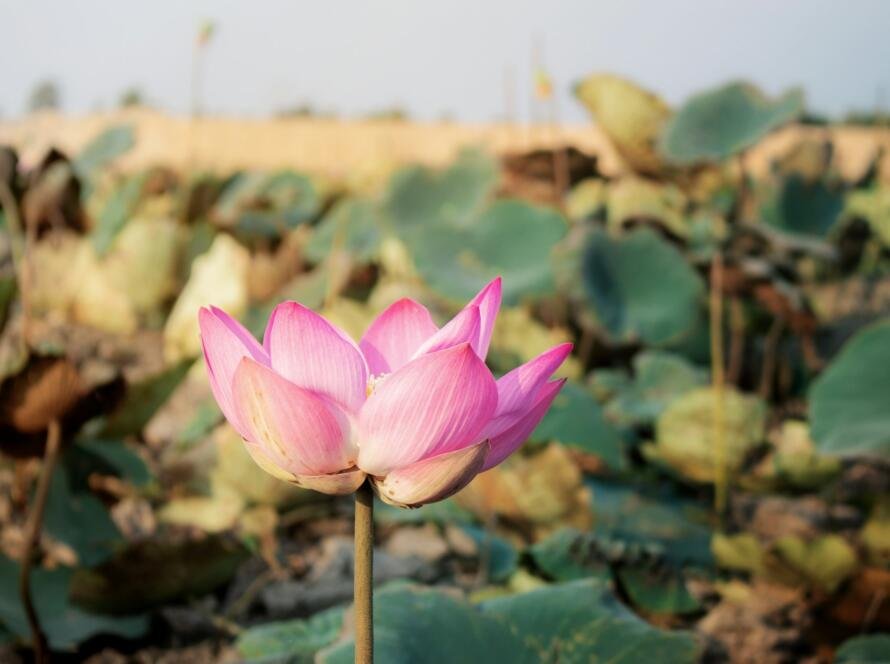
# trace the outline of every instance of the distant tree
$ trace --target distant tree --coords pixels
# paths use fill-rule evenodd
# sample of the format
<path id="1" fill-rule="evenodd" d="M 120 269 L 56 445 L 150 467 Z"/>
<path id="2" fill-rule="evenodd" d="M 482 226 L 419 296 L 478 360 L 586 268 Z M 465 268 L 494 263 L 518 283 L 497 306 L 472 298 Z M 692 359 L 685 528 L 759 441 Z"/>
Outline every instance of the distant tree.
<path id="1" fill-rule="evenodd" d="M 33 89 L 28 99 L 28 103 L 27 107 L 30 112 L 52 109 L 59 109 L 61 104 L 61 97 L 59 89 L 56 83 L 51 80 L 44 80 L 37 84 Z"/>
<path id="2" fill-rule="evenodd" d="M 274 113 L 274 117 L 281 119 L 298 118 L 336 119 L 338 114 L 333 110 L 329 109 L 319 108 L 308 102 L 305 102 L 300 104 L 283 108 Z"/>
<path id="3" fill-rule="evenodd" d="M 371 112 L 365 116 L 367 120 L 378 121 L 406 121 L 410 119 L 409 113 L 404 108 L 397 106 L 390 107 Z"/>
<path id="4" fill-rule="evenodd" d="M 119 99 L 119 107 L 124 108 L 142 106 L 146 105 L 144 96 L 140 89 L 134 86 L 124 90 Z"/>

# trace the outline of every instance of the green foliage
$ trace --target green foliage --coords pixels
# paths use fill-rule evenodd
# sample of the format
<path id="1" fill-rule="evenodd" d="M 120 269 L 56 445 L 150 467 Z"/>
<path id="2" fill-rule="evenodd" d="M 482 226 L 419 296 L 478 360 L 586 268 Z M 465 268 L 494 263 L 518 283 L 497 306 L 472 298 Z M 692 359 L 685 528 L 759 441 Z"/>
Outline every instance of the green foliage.
<path id="1" fill-rule="evenodd" d="M 339 635 L 343 627 L 344 609 L 337 607 L 317 614 L 307 619 L 299 619 L 265 624 L 247 629 L 238 636 L 235 646 L 241 656 L 248 662 L 269 664 L 273 662 L 286 662 L 290 664 L 312 664 L 316 652 L 333 643 Z"/>
<path id="2" fill-rule="evenodd" d="M 753 85 L 742 82 L 734 82 L 693 96 L 682 106 L 666 124 L 660 138 L 659 151 L 669 160 L 678 164 L 688 164 L 707 161 L 721 161 L 749 147 L 764 137 L 767 133 L 799 116 L 803 109 L 803 94 L 798 90 L 790 91 L 772 101 Z"/>
<path id="3" fill-rule="evenodd" d="M 111 248 L 116 238 L 133 216 L 142 198 L 143 192 L 148 176 L 147 171 L 127 177 L 123 185 L 118 187 L 113 191 L 100 212 L 96 226 L 92 233 L 93 245 L 98 255 L 105 255 Z"/>
<path id="4" fill-rule="evenodd" d="M 116 159 L 130 150 L 135 144 L 135 131 L 133 125 L 125 124 L 110 127 L 95 138 L 74 158 L 73 165 L 75 170 L 81 177 L 88 178 L 109 165 Z"/>
<path id="5" fill-rule="evenodd" d="M 688 633 L 662 631 L 650 626 L 622 606 L 604 584 L 591 580 L 581 580 L 487 601 L 478 608 L 439 591 L 408 587 L 393 588 L 379 592 L 375 599 L 375 658 L 385 662 L 427 664 L 451 662 L 500 661 L 516 663 L 609 661 L 621 664 L 643 661 L 661 661 L 679 664 L 697 661 L 699 647 Z M 353 645 L 349 641 L 320 652 L 317 660 L 325 664 L 339 664 L 353 661 Z"/>
<path id="6" fill-rule="evenodd" d="M 517 304 L 525 297 L 550 294 L 554 287 L 549 255 L 556 243 L 564 237 L 567 227 L 565 220 L 557 212 L 516 200 L 502 200 L 493 204 L 469 224 L 456 220 L 449 223 L 440 218 L 432 220 L 422 231 L 415 229 L 404 237 L 412 253 L 416 267 L 427 283 L 444 296 L 460 301 L 470 299 L 489 281 L 500 274 L 504 279 L 503 301 L 508 307 Z"/>
<path id="7" fill-rule="evenodd" d="M 487 579 L 494 583 L 502 583 L 508 580 L 518 569 L 519 555 L 515 548 L 508 540 L 493 534 L 482 528 L 470 525 L 464 525 L 461 529 L 472 538 L 478 547 L 480 560 L 485 563 Z"/>
<path id="8" fill-rule="evenodd" d="M 877 664 L 890 661 L 890 634 L 874 634 L 854 637 L 844 642 L 835 654 L 835 664 Z"/>
<path id="9" fill-rule="evenodd" d="M 781 231 L 793 234 L 823 238 L 834 228 L 844 207 L 844 199 L 843 194 L 820 181 L 809 183 L 798 176 L 792 176 L 782 181 L 771 200 L 767 201 L 762 212 L 766 222 Z"/>
<path id="10" fill-rule="evenodd" d="M 419 166 L 402 169 L 393 176 L 386 194 L 385 208 L 392 221 L 396 231 L 400 235 L 417 229 L 435 225 L 450 227 L 469 227 L 492 196 L 498 177 L 498 165 L 489 155 L 477 150 L 463 150 L 448 169 L 437 171 Z"/>
<path id="11" fill-rule="evenodd" d="M 639 353 L 633 358 L 633 376 L 601 370 L 593 373 L 594 390 L 602 394 L 608 399 L 605 411 L 610 420 L 629 425 L 644 425 L 653 423 L 670 403 L 692 390 L 705 384 L 707 379 L 706 371 L 692 364 L 681 356 L 663 351 L 652 350 Z"/>
<path id="12" fill-rule="evenodd" d="M 555 441 L 599 457 L 611 468 L 617 470 L 623 469 L 626 465 L 624 454 L 624 443 L 621 433 L 604 419 L 601 407 L 585 387 L 568 381 L 563 387 L 547 414 L 531 435 L 531 440 L 544 441 Z"/>
<path id="13" fill-rule="evenodd" d="M 277 239 L 287 231 L 311 220 L 319 213 L 322 201 L 315 186 L 308 176 L 288 170 L 281 170 L 273 173 L 251 172 L 240 173 L 225 186 L 214 208 L 214 219 L 245 242 L 266 241 Z"/>
<path id="14" fill-rule="evenodd" d="M 597 318 L 607 333 L 618 341 L 631 342 L 638 340 L 655 345 L 662 345 L 677 339 L 690 332 L 696 321 L 704 288 L 701 279 L 676 248 L 661 239 L 650 229 L 639 229 L 623 237 L 614 238 L 601 231 L 595 231 L 590 238 L 583 259 L 583 279 Z"/>
<path id="15" fill-rule="evenodd" d="M 711 534 L 707 512 L 697 503 L 679 497 L 667 489 L 649 489 L 643 485 L 628 484 L 624 485 L 589 479 L 586 483 L 592 494 L 591 503 L 594 515 L 594 534 L 603 541 L 617 545 L 616 553 L 621 556 L 635 549 L 643 556 L 655 555 L 675 566 L 691 565 L 704 568 L 710 567 L 713 561 L 709 547 Z"/>
<path id="16" fill-rule="evenodd" d="M 306 256 L 315 263 L 321 263 L 334 248 L 347 251 L 359 262 L 370 262 L 376 259 L 382 237 L 383 228 L 379 210 L 371 200 L 357 198 L 350 198 L 338 202 L 321 220 L 306 248 Z"/>
<path id="17" fill-rule="evenodd" d="M 58 650 L 69 650 L 88 638 L 101 634 L 114 635 L 132 639 L 143 636 L 148 630 L 149 624 L 147 616 L 137 615 L 121 617 L 97 615 L 83 610 L 69 602 L 69 588 L 73 570 L 66 568 L 58 568 L 53 570 L 37 569 L 32 572 L 32 596 L 41 625 L 47 636 L 51 647 Z M 19 564 L 5 558 L 0 559 L 0 623 L 22 640 L 30 640 L 30 631 L 18 592 Z"/>
<path id="18" fill-rule="evenodd" d="M 618 576 L 633 605 L 648 613 L 667 615 L 680 615 L 695 612 L 701 608 L 701 604 L 688 590 L 683 576 L 678 571 L 662 567 L 638 566 L 619 569 Z"/>
<path id="19" fill-rule="evenodd" d="M 68 462 L 77 454 L 75 450 L 66 454 L 61 467 L 57 468 L 52 477 L 44 517 L 44 528 L 54 537 L 70 546 L 76 553 L 80 564 L 90 566 L 98 564 L 107 559 L 122 541 L 122 537 L 101 501 L 89 491 L 87 486 L 77 486 L 77 468 L 68 468 Z"/>
<path id="20" fill-rule="evenodd" d="M 820 453 L 839 455 L 874 454 L 883 455 L 890 453 L 890 372 L 886 371 L 890 363 L 890 320 L 883 320 L 857 333 L 813 385 L 810 391 L 811 434 Z"/>

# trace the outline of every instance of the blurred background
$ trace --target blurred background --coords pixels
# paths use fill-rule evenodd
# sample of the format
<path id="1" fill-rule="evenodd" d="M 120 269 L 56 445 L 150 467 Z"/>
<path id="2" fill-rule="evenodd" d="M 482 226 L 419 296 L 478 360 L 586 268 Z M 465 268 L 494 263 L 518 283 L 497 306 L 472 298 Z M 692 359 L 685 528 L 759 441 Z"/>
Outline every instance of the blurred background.
<path id="1" fill-rule="evenodd" d="M 273 305 L 290 298 L 314 308 L 358 338 L 375 315 L 399 297 L 415 297 L 443 323 L 495 275 L 504 278 L 504 301 L 487 363 L 498 376 L 561 341 L 576 345 L 560 374 L 570 381 L 520 453 L 444 502 L 410 511 L 377 505 L 378 659 L 383 662 L 889 662 L 890 652 L 890 239 L 890 6 L 883 2 L 665 2 L 315 3 L 0 2 L 6 50 L 0 69 L 0 661 L 125 662 L 351 662 L 352 504 L 282 483 L 258 470 L 214 403 L 200 356 L 196 310 L 215 303 L 260 336 Z"/>

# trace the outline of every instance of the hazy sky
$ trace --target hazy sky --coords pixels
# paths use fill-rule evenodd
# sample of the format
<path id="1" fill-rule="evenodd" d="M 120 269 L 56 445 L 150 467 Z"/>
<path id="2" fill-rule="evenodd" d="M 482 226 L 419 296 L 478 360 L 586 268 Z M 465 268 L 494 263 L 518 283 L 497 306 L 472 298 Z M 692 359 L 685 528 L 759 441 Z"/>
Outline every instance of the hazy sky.
<path id="1" fill-rule="evenodd" d="M 78 113 L 113 105 L 124 88 L 137 85 L 154 104 L 180 113 L 188 110 L 192 49 L 201 19 L 213 18 L 219 28 L 205 55 L 204 106 L 211 112 L 258 115 L 305 102 L 351 115 L 400 104 L 416 117 L 434 119 L 446 114 L 461 120 L 486 121 L 505 114 L 505 72 L 513 71 L 518 118 L 528 117 L 533 45 L 538 42 L 559 94 L 560 116 L 573 122 L 587 117 L 570 93 L 571 83 L 589 72 L 606 71 L 630 77 L 676 104 L 693 91 L 735 78 L 749 78 L 772 94 L 792 85 L 803 85 L 811 109 L 838 115 L 854 107 L 873 110 L 880 87 L 890 107 L 890 0 L 594 0 L 531 2 L 520 0 L 370 0 L 360 1 L 158 0 L 147 2 L 100 0 L 0 0 L 0 23 L 3 27 L 3 55 L 0 59 L 0 112 L 6 116 L 21 114 L 35 81 L 51 77 L 61 86 L 64 108 Z"/>

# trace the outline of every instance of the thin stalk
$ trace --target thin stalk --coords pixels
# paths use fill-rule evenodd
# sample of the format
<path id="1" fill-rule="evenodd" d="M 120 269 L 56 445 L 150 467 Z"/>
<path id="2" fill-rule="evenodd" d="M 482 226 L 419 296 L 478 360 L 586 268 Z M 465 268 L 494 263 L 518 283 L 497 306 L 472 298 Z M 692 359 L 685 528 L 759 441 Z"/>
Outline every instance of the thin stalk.
<path id="1" fill-rule="evenodd" d="M 365 482 L 355 493 L 355 546 L 354 591 L 355 647 L 355 664 L 373 664 L 373 600 L 372 596 L 373 584 L 373 493 L 370 482 Z"/>
<path id="2" fill-rule="evenodd" d="M 21 599 L 32 636 L 35 662 L 41 664 L 49 661 L 48 647 L 45 635 L 41 627 L 37 613 L 32 600 L 30 578 L 33 558 L 41 536 L 44 513 L 52 475 L 57 461 L 60 445 L 60 427 L 57 420 L 52 420 L 48 427 L 45 453 L 36 491 L 34 503 L 30 512 L 26 529 L 26 539 L 20 571 L 19 587 Z"/>
<path id="3" fill-rule="evenodd" d="M 727 502 L 727 461 L 725 415 L 725 375 L 723 351 L 723 295 L 722 291 L 723 273 L 722 255 L 718 252 L 714 256 L 711 268 L 710 314 L 710 327 L 712 378 L 714 401 L 713 413 L 715 485 L 715 510 L 721 523 Z"/>

